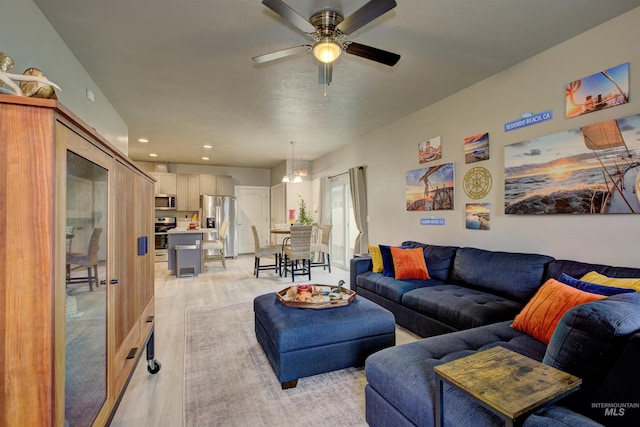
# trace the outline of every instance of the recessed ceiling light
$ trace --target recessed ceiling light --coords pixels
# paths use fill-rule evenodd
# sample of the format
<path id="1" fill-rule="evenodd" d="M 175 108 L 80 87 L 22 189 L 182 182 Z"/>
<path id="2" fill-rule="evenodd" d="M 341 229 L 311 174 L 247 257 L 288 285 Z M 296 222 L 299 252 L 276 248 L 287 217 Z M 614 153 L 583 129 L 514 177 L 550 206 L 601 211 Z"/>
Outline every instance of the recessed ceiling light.
<path id="1" fill-rule="evenodd" d="M 213 147 L 210 145 L 204 145 L 203 147 L 207 149 L 211 149 Z"/>
<path id="2" fill-rule="evenodd" d="M 158 154 L 154 153 L 150 153 L 149 156 L 152 157 L 158 157 Z"/>
<path id="3" fill-rule="evenodd" d="M 138 142 L 145 144 L 149 142 L 150 141 L 146 138 L 140 138 L 139 137 Z"/>
<path id="4" fill-rule="evenodd" d="M 209 160 L 209 157 L 202 157 L 202 160 Z"/>

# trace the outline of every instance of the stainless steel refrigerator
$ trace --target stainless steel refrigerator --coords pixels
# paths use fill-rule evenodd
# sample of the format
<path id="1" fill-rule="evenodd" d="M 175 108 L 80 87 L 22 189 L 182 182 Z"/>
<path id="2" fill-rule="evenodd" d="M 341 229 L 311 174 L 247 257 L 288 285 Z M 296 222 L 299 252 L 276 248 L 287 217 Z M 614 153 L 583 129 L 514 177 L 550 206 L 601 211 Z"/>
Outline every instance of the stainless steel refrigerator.
<path id="1" fill-rule="evenodd" d="M 237 230 L 237 202 L 234 196 L 200 195 L 201 221 L 201 227 L 203 234 L 209 230 L 208 235 L 203 235 L 203 240 L 214 240 L 218 238 L 218 231 L 224 221 L 228 221 L 228 228 L 225 240 L 225 257 L 237 257 L 238 253 Z M 206 254 L 210 256 L 215 254 Z"/>

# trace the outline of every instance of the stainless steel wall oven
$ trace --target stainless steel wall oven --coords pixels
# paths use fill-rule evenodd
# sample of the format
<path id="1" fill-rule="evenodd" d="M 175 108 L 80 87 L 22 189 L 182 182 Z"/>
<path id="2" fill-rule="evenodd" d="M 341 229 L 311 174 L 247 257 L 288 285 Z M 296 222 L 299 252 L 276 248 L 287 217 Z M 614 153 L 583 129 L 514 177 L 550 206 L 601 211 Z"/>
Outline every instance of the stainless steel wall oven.
<path id="1" fill-rule="evenodd" d="M 155 219 L 155 262 L 168 262 L 168 236 L 167 231 L 176 227 L 176 217 L 160 217 Z"/>

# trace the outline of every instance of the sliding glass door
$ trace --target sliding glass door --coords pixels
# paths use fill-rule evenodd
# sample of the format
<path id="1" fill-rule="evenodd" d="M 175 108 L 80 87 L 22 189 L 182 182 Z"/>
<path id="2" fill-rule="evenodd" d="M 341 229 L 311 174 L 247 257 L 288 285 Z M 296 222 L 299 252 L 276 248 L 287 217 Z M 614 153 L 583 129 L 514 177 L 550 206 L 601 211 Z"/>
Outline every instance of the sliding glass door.
<path id="1" fill-rule="evenodd" d="M 349 260 L 353 257 L 354 247 L 354 243 L 358 233 L 355 223 L 348 174 L 344 174 L 331 179 L 331 221 L 332 225 L 331 240 L 331 250 L 332 264 L 348 269 L 349 267 Z"/>

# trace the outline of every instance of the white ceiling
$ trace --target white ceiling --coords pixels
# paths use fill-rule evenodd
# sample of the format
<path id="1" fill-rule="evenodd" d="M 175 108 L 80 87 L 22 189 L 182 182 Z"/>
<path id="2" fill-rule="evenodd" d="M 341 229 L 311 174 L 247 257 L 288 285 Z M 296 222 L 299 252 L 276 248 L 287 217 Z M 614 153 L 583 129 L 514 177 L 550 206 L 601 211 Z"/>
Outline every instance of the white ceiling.
<path id="1" fill-rule="evenodd" d="M 402 59 L 393 68 L 351 55 L 342 55 L 334 65 L 333 82 L 324 97 L 324 87 L 317 84 L 318 68 L 311 54 L 305 53 L 258 65 L 253 64 L 251 57 L 306 43 L 311 39 L 256 0 L 34 0 L 127 124 L 129 129 L 129 156 L 135 160 L 150 161 L 149 152 L 157 153 L 163 162 L 271 168 L 291 156 L 290 140 L 296 140 L 296 160 L 310 161 L 347 144 L 377 128 L 420 109 L 530 57 L 596 25 L 640 5 L 639 0 L 396 0 L 399 6 L 350 35 L 347 39 L 400 54 Z M 335 8 L 348 17 L 368 0 L 284 0 L 305 18 L 324 8 Z M 152 142 L 143 145 L 136 141 L 143 136 Z M 202 148 L 207 143 L 214 147 L 209 150 Z M 210 161 L 200 160 L 206 154 Z"/>

